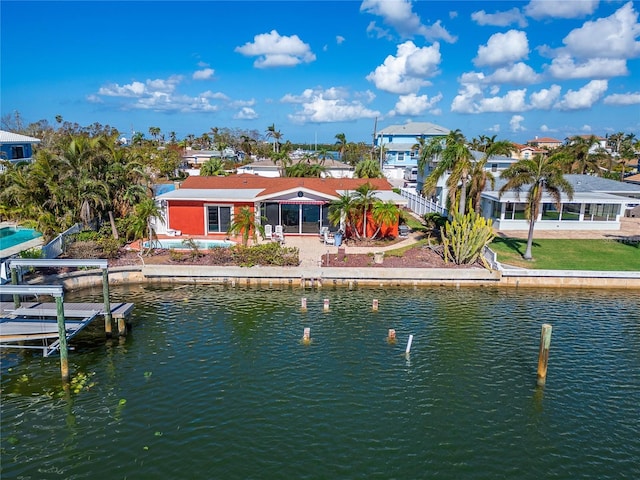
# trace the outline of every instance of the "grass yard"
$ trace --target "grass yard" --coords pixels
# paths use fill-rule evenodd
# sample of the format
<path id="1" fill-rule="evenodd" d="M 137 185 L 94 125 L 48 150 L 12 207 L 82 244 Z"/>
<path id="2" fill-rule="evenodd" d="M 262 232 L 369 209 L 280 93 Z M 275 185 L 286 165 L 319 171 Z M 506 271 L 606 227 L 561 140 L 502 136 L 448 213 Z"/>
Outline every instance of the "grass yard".
<path id="1" fill-rule="evenodd" d="M 640 271 L 640 245 L 626 244 L 612 240 L 603 240 L 597 239 L 589 240 L 543 239 L 536 240 L 534 236 L 532 251 L 533 261 L 526 261 L 522 257 L 526 249 L 527 239 L 505 238 L 496 238 L 489 247 L 497 253 L 499 262 L 510 265 L 534 269 L 588 270 L 605 271 Z"/>

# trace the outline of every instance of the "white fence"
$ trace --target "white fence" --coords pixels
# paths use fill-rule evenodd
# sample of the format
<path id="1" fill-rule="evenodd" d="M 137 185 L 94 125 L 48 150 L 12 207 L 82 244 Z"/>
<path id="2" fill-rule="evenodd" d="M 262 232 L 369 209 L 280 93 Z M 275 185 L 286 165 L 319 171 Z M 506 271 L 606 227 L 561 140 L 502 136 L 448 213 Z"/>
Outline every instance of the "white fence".
<path id="1" fill-rule="evenodd" d="M 42 258 L 49 259 L 56 258 L 64 252 L 65 241 L 67 236 L 77 233 L 82 230 L 81 224 L 78 223 L 73 226 L 64 232 L 60 234 L 50 242 L 46 245 L 42 247 Z"/>
<path id="2" fill-rule="evenodd" d="M 401 195 L 408 200 L 408 208 L 418 215 L 422 216 L 428 213 L 438 213 L 448 218 L 448 210 L 437 202 L 433 202 L 411 190 L 402 188 L 401 191 Z"/>

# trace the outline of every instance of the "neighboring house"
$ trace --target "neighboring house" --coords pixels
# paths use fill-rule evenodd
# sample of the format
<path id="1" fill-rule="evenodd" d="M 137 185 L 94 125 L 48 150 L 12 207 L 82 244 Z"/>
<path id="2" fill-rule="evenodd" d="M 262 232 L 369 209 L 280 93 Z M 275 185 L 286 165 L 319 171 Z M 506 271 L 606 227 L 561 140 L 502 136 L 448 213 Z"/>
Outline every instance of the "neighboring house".
<path id="1" fill-rule="evenodd" d="M 563 145 L 562 141 L 554 138 L 548 137 L 540 137 L 540 138 L 536 136 L 533 140 L 526 141 L 528 145 L 542 149 L 552 149 L 557 148 Z"/>
<path id="2" fill-rule="evenodd" d="M 556 208 L 551 197 L 544 193 L 539 217 L 536 221 L 535 228 L 539 230 L 620 230 L 620 217 L 627 215 L 640 204 L 640 186 L 588 175 L 564 175 L 565 179 L 571 183 L 574 189 L 573 198 L 570 202 L 566 195 L 562 194 L 562 204 L 560 210 Z M 499 188 L 506 183 L 503 179 L 498 179 L 494 190 L 486 191 L 482 194 L 482 213 L 484 217 L 492 219 L 495 228 L 499 230 L 528 230 L 529 223 L 525 216 L 525 205 L 528 189 L 526 185 L 518 195 L 513 191 L 506 192 L 500 197 Z"/>
<path id="3" fill-rule="evenodd" d="M 627 182 L 633 184 L 640 185 L 640 174 L 636 174 L 624 178 L 624 182 Z"/>
<path id="4" fill-rule="evenodd" d="M 588 152 L 590 154 L 598 153 L 604 151 L 611 153 L 611 149 L 607 145 L 608 141 L 606 138 L 594 135 L 578 135 L 577 137 L 581 138 L 585 140 L 590 140 L 593 136 L 596 141 L 590 148 Z M 572 144 L 572 137 L 566 139 L 567 144 Z"/>
<path id="5" fill-rule="evenodd" d="M 269 177 L 279 177 L 281 172 L 281 165 L 275 163 L 270 159 L 261 159 L 249 164 L 240 166 L 236 169 L 238 174 L 251 174 Z M 325 177 L 338 178 L 353 178 L 354 167 L 342 162 L 328 158 L 323 162 L 313 159 L 309 161 L 312 163 L 321 163 L 326 169 Z M 295 158 L 291 160 L 291 165 L 303 162 L 307 162 L 308 160 L 303 158 Z"/>
<path id="6" fill-rule="evenodd" d="M 385 176 L 390 179 L 403 179 L 406 167 L 417 167 L 418 159 L 418 150 L 414 147 L 418 142 L 418 138 L 424 138 L 427 144 L 431 138 L 439 136 L 447 136 L 451 130 L 428 122 L 416 122 L 399 125 L 392 125 L 385 128 L 376 133 L 375 142 L 375 146 L 382 149 L 382 155 L 381 162 Z"/>
<path id="7" fill-rule="evenodd" d="M 373 179 L 293 178 L 281 177 L 275 178 L 246 174 L 223 177 L 188 177 L 179 189 L 157 196 L 156 199 L 165 210 L 165 225 L 157 224 L 158 234 L 179 232 L 183 235 L 225 238 L 235 213 L 242 207 L 248 207 L 255 213 L 257 221 L 264 225 L 283 225 L 285 235 L 318 235 L 321 228 L 330 226 L 328 219 L 328 205 L 347 192 L 352 192 L 367 181 L 376 188 L 375 195 L 378 199 L 385 201 L 391 200 L 400 206 L 406 206 L 407 200 L 392 191 L 392 187 L 386 179 Z M 398 224 L 387 226 L 385 234 L 398 235 Z"/>
<path id="8" fill-rule="evenodd" d="M 514 149 L 512 153 L 512 157 L 518 160 L 528 159 L 532 159 L 537 155 L 541 155 L 545 156 L 549 152 L 545 149 L 530 145 L 525 145 L 513 143 Z"/>
<path id="9" fill-rule="evenodd" d="M 495 179 L 499 178 L 501 172 L 517 161 L 515 158 L 500 155 L 490 156 L 483 169 L 491 173 Z M 429 199 L 439 205 L 445 205 L 447 200 L 448 192 L 446 185 L 449 176 L 448 174 L 441 177 L 437 183 L 435 192 L 429 195 Z M 422 192 L 426 178 L 433 172 L 434 165 L 428 164 L 422 175 L 418 170 L 416 190 Z M 482 160 L 484 153 L 473 150 L 471 152 L 476 162 Z"/>
<path id="10" fill-rule="evenodd" d="M 13 164 L 21 162 L 31 162 L 33 153 L 33 145 L 41 142 L 41 140 L 33 137 L 18 134 L 11 132 L 0 130 L 0 160 L 8 161 Z M 0 165 L 0 172 L 4 171 L 4 167 Z"/>

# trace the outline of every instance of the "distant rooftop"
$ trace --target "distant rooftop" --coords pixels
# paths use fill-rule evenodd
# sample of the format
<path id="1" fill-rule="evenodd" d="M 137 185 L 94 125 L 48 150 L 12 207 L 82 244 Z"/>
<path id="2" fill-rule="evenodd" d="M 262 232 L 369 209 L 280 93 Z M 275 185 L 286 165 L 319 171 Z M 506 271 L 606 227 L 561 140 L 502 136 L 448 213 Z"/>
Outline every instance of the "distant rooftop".
<path id="1" fill-rule="evenodd" d="M 0 130 L 0 144 L 19 143 L 39 143 L 42 141 L 34 137 L 27 136 L 7 131 Z"/>
<path id="2" fill-rule="evenodd" d="M 378 132 L 379 135 L 411 135 L 418 136 L 422 135 L 435 136 L 445 135 L 449 134 L 450 130 L 444 127 L 428 122 L 413 122 L 400 125 L 391 125 L 383 129 Z"/>

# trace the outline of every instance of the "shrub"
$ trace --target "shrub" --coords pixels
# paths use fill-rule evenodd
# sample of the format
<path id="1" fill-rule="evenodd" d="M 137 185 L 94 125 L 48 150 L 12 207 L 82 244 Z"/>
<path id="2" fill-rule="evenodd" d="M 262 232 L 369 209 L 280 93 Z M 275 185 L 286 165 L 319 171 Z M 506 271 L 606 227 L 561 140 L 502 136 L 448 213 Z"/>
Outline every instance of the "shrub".
<path id="1" fill-rule="evenodd" d="M 233 248 L 234 259 L 237 264 L 244 266 L 264 265 L 287 266 L 295 266 L 299 264 L 299 251 L 297 247 L 284 247 L 276 242 L 272 242 L 248 247 L 237 245 Z"/>
<path id="2" fill-rule="evenodd" d="M 455 214 L 451 222 L 447 222 L 444 229 L 441 234 L 444 250 L 444 259 L 446 263 L 450 260 L 459 265 L 464 264 L 471 264 L 475 262 L 480 258 L 484 265 L 489 268 L 486 261 L 482 255 L 484 247 L 490 243 L 495 236 L 492 226 L 492 221 L 486 219 L 473 211 L 469 211 L 466 215 Z"/>

